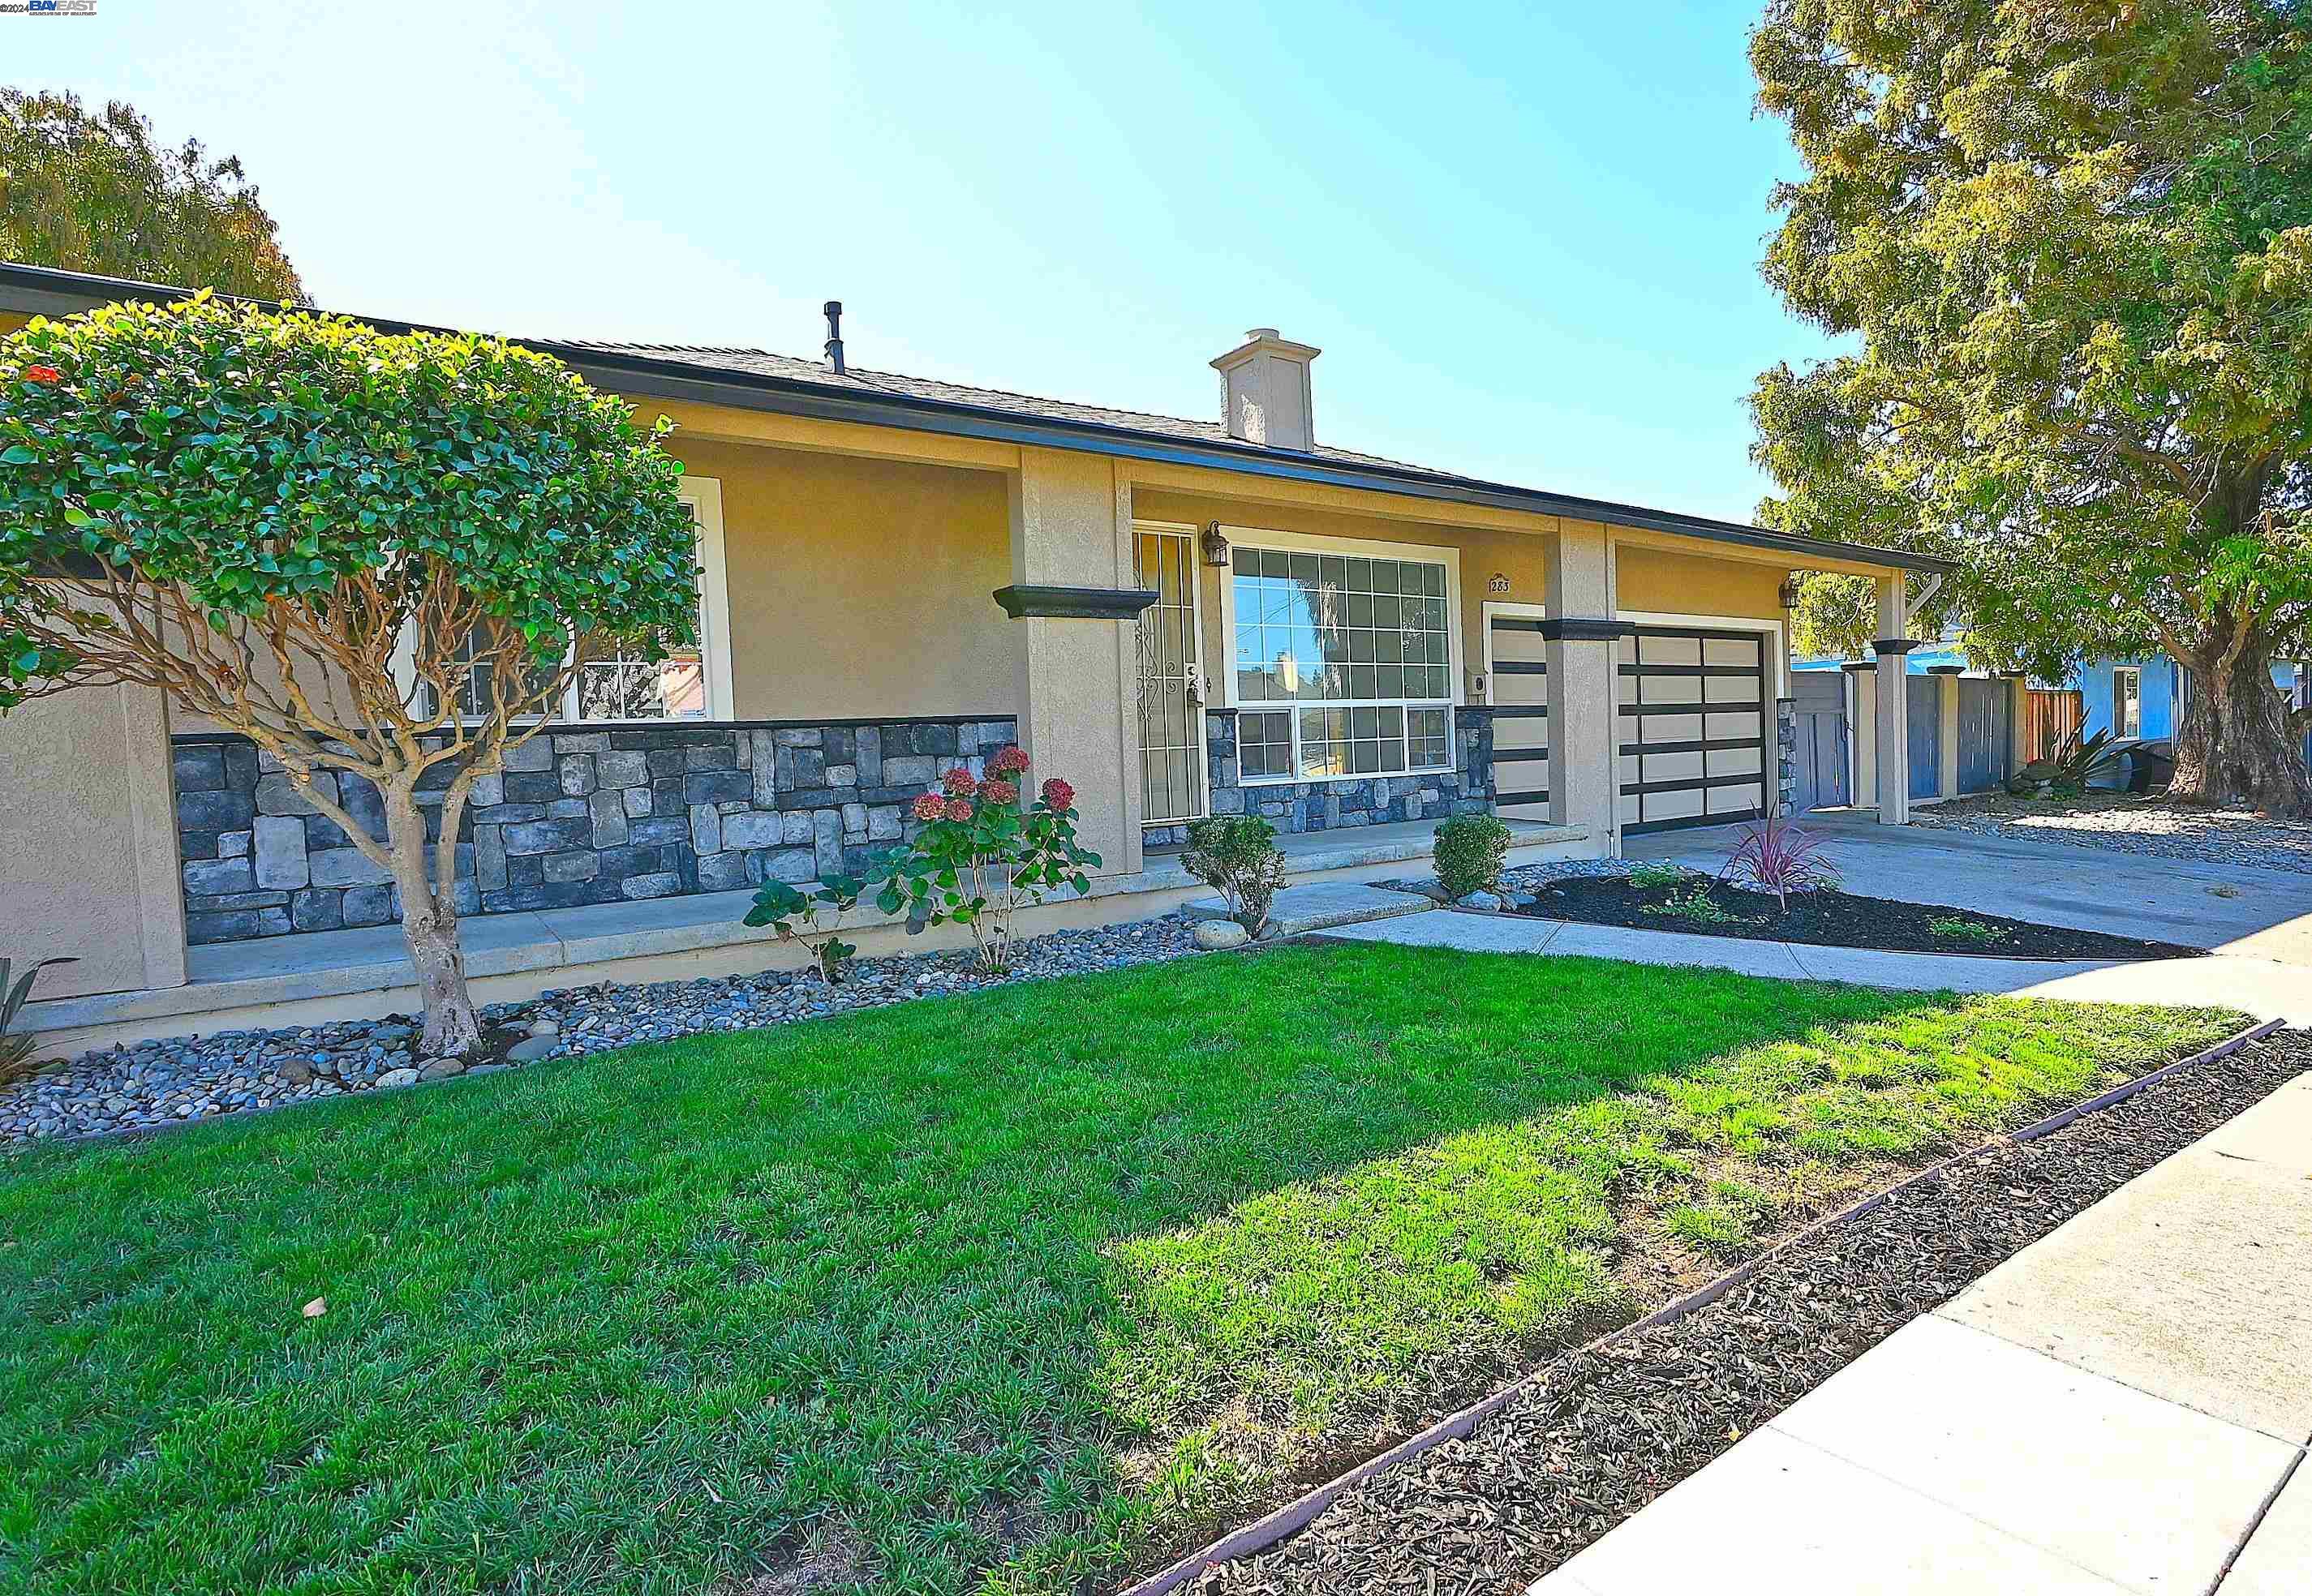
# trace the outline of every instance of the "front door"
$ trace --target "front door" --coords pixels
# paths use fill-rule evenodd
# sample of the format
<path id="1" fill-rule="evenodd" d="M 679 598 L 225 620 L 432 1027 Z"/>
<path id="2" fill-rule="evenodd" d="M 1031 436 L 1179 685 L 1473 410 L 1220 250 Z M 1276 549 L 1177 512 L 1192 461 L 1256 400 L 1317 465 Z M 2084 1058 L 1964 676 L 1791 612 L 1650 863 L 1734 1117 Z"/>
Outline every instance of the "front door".
<path id="1" fill-rule="evenodd" d="M 1138 687 L 1143 792 L 1143 825 L 1174 824 L 1202 816 L 1206 811 L 1205 749 L 1200 672 L 1201 636 L 1195 528 L 1135 523 L 1138 585 L 1159 593 L 1159 599 L 1137 622 Z"/>

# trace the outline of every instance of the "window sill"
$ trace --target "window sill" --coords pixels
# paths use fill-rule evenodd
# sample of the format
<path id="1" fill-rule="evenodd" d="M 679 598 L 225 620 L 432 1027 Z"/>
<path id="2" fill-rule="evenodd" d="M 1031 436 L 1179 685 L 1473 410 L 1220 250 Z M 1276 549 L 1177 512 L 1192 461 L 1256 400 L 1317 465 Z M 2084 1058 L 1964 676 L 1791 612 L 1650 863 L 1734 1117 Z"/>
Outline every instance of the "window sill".
<path id="1" fill-rule="evenodd" d="M 1434 767 L 1423 767 L 1405 772 L 1384 772 L 1319 776 L 1254 777 L 1241 778 L 1238 785 L 1244 789 L 1279 788 L 1304 785 L 1327 785 L 1344 782 L 1415 779 L 1456 774 L 1458 766 L 1446 765 Z"/>

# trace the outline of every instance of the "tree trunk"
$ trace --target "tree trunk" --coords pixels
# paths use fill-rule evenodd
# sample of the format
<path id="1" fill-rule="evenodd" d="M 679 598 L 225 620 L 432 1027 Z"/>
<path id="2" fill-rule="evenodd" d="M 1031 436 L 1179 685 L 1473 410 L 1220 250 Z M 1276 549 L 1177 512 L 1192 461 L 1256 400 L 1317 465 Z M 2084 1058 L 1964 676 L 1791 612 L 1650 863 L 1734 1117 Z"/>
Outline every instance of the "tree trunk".
<path id="1" fill-rule="evenodd" d="M 424 1004 L 424 1025 L 420 1046 L 421 1057 L 468 1058 L 478 1049 L 481 1029 L 468 988 L 456 909 L 454 880 L 437 889 L 428 875 L 429 849 L 424 814 L 415 800 L 414 777 L 381 789 L 402 910 L 402 930 Z"/>
<path id="2" fill-rule="evenodd" d="M 2254 809 L 2284 819 L 2312 819 L 2312 772 L 2308 772 L 2302 734 L 2293 725 L 2290 704 L 2272 679 L 2269 647 L 2253 637 L 2227 667 L 2218 648 L 2193 663 L 2192 689 L 2180 712 L 2174 745 L 2176 763 L 2168 797 L 2179 803 Z"/>

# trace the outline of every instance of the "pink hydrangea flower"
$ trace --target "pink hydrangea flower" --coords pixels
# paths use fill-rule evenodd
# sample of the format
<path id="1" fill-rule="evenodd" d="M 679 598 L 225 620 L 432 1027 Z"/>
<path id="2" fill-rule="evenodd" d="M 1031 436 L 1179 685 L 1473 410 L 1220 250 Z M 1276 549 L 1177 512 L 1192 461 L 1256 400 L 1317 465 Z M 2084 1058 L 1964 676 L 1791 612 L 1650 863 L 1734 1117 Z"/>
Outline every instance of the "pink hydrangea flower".
<path id="1" fill-rule="evenodd" d="M 1006 746 L 994 755 L 987 767 L 996 776 L 1013 776 L 1026 772 L 1029 768 L 1029 761 L 1022 750 L 1015 745 Z"/>
<path id="2" fill-rule="evenodd" d="M 959 766 L 949 770 L 943 778 L 944 791 L 950 797 L 968 798 L 978 791 L 978 783 L 968 769 Z"/>
<path id="3" fill-rule="evenodd" d="M 1041 789 L 1041 797 L 1046 805 L 1054 811 L 1061 811 L 1072 807 L 1075 794 L 1072 785 L 1061 779 L 1055 778 L 1046 781 Z"/>
<path id="4" fill-rule="evenodd" d="M 974 807 L 968 799 L 959 797 L 948 800 L 945 805 L 946 817 L 952 821 L 968 824 L 974 816 Z"/>
<path id="5" fill-rule="evenodd" d="M 981 785 L 981 796 L 989 803 L 1000 805 L 1017 805 L 1020 789 L 1016 782 L 1002 777 L 992 777 Z"/>
<path id="6" fill-rule="evenodd" d="M 944 817 L 947 808 L 946 801 L 937 792 L 927 792 L 917 797 L 911 807 L 914 818 L 923 821 L 934 821 Z"/>

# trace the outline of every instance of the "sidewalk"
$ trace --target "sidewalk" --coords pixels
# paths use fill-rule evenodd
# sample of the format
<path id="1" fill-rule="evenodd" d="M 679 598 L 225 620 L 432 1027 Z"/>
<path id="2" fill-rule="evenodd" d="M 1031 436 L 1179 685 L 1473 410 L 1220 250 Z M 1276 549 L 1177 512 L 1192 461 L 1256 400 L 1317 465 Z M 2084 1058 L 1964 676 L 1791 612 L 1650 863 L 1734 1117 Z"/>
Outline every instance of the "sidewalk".
<path id="1" fill-rule="evenodd" d="M 1767 977 L 1835 981 L 1907 990 L 1992 993 L 2072 1000 L 2221 1007 L 2300 1026 L 2312 1025 L 2312 971 L 2302 965 L 2230 955 L 2132 963 L 2025 960 L 1841 948 L 1608 927 L 1441 909 L 1318 932 L 1327 938 L 1452 947 L 1474 951 L 1585 955 L 1650 964 L 1697 965 Z"/>
<path id="2" fill-rule="evenodd" d="M 1535 1596 L 1647 1596 L 1675 1591 L 1811 1596 L 1978 1592 L 2301 1596 L 2312 1584 L 2312 1077 L 2300 1077 L 2243 1115 L 2140 1177 L 1884 1342 L 1534 1586 Z"/>

